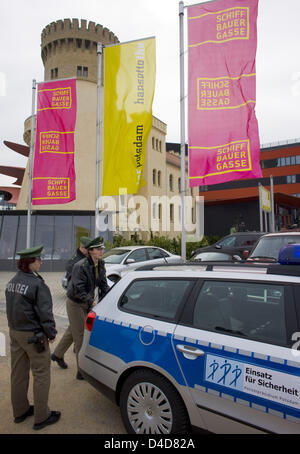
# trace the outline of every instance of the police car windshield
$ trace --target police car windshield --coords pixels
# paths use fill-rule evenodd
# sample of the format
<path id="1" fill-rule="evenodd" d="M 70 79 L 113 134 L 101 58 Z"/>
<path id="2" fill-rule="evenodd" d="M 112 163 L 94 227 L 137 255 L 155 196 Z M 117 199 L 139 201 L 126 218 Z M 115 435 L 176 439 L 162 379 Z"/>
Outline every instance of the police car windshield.
<path id="1" fill-rule="evenodd" d="M 300 243 L 300 235 L 291 236 L 280 234 L 280 236 L 276 236 L 262 237 L 259 241 L 257 245 L 251 253 L 250 258 L 269 258 L 277 260 L 278 258 L 280 249 L 288 244 L 293 244 Z"/>
<path id="2" fill-rule="evenodd" d="M 130 251 L 131 250 L 117 249 L 111 249 L 111 250 L 107 252 L 103 255 L 103 259 L 105 262 L 106 263 L 116 264 L 120 264 Z"/>

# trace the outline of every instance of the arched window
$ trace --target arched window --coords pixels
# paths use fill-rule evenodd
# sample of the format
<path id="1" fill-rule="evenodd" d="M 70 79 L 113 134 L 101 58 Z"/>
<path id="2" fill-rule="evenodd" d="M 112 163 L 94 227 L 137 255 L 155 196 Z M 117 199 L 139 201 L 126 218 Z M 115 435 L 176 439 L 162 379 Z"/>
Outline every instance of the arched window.
<path id="1" fill-rule="evenodd" d="M 173 176 L 174 175 L 170 174 L 169 179 L 169 190 L 172 191 L 173 191 Z"/>
<path id="2" fill-rule="evenodd" d="M 153 185 L 157 184 L 156 183 L 156 169 L 153 169 Z"/>
<path id="3" fill-rule="evenodd" d="M 161 186 L 161 173 L 160 169 L 157 173 L 157 182 L 158 186 Z"/>

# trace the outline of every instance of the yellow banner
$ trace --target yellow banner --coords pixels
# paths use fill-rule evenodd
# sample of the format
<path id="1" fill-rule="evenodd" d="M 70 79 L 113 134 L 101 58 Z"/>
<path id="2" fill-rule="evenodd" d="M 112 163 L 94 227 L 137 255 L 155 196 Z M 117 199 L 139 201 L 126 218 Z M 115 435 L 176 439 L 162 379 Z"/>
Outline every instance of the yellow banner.
<path id="1" fill-rule="evenodd" d="M 265 187 L 261 185 L 260 187 L 261 195 L 261 202 L 262 210 L 264 211 L 271 212 L 271 193 Z"/>
<path id="2" fill-rule="evenodd" d="M 103 180 L 102 195 L 119 195 L 119 188 L 127 188 L 127 194 L 134 194 L 138 192 L 139 188 L 145 184 L 143 174 L 147 141 L 152 127 L 152 104 L 154 95 L 156 66 L 155 47 L 155 37 L 143 40 L 135 41 L 105 48 L 105 74 L 104 131 Z"/>

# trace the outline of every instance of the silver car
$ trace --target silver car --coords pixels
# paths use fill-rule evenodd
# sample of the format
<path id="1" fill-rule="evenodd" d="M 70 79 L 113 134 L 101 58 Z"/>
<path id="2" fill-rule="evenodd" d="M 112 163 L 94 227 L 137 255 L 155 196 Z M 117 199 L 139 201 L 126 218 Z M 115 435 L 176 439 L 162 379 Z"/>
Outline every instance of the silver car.
<path id="1" fill-rule="evenodd" d="M 105 263 L 106 273 L 107 278 L 115 283 L 128 272 L 134 270 L 138 267 L 149 264 L 168 263 L 178 262 L 182 260 L 179 255 L 175 255 L 159 247 L 151 246 L 125 246 L 111 249 L 104 254 L 103 259 Z"/>

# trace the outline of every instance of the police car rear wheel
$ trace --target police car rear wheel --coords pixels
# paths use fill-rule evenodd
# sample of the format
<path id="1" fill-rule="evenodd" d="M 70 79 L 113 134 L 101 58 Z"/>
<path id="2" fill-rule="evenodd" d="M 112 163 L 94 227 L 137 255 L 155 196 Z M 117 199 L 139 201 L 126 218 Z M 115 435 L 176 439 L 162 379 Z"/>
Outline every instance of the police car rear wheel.
<path id="1" fill-rule="evenodd" d="M 184 405 L 180 397 L 175 389 L 168 380 L 157 373 L 143 369 L 133 372 L 126 380 L 122 388 L 120 396 L 120 406 L 123 422 L 128 433 L 149 434 L 156 434 L 188 433 L 189 423 L 189 419 Z"/>

